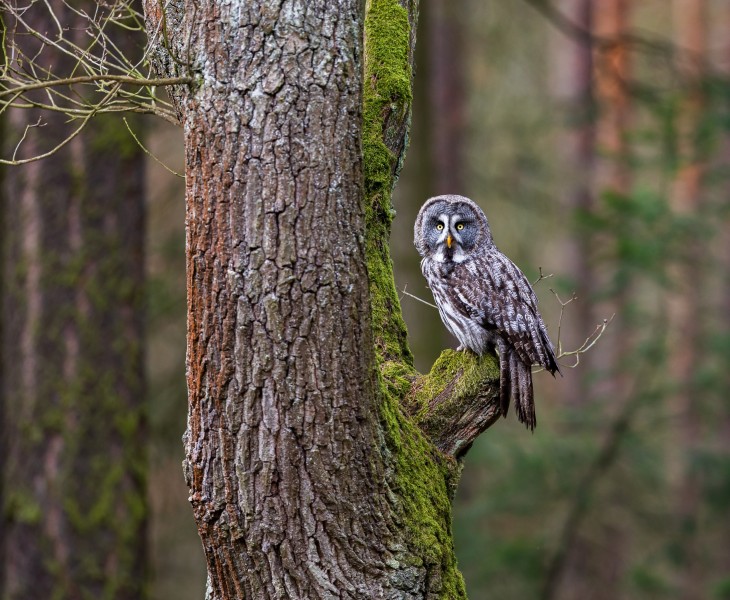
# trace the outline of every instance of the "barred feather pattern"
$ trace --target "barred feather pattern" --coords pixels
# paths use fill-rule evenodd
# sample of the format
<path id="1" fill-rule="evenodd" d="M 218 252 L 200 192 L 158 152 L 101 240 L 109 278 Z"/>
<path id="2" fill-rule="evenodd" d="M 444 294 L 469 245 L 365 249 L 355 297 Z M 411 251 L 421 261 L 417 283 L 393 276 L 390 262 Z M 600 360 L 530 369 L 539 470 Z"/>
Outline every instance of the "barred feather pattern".
<path id="1" fill-rule="evenodd" d="M 536 425 L 531 366 L 540 365 L 552 374 L 559 372 L 554 349 L 537 308 L 537 299 L 530 284 L 518 267 L 494 246 L 486 217 L 479 207 L 470 200 L 460 196 L 441 196 L 429 200 L 422 208 L 416 223 L 416 245 L 423 256 L 421 268 L 434 297 L 443 323 L 459 342 L 461 350 L 466 348 L 481 355 L 495 348 L 500 360 L 500 403 L 502 414 L 506 416 L 512 397 L 519 420 L 532 430 Z M 451 236 L 448 244 L 438 242 L 441 237 Z"/>

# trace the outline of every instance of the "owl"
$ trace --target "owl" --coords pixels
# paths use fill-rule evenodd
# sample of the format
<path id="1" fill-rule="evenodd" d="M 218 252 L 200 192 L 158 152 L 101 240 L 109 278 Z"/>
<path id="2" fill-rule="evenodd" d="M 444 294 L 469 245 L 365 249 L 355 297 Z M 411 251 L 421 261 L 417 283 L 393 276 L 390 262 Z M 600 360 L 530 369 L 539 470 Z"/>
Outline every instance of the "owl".
<path id="1" fill-rule="evenodd" d="M 559 372 L 554 349 L 537 308 L 537 299 L 530 284 L 520 269 L 495 247 L 486 216 L 476 203 L 465 197 L 456 195 L 444 195 L 428 199 L 420 210 L 414 227 L 414 244 L 422 257 L 421 269 L 433 294 L 443 323 L 459 342 L 458 350 L 468 349 L 479 355 L 496 349 L 500 363 L 500 381 L 499 398 L 502 415 L 506 416 L 511 396 L 515 405 L 518 419 L 533 431 L 536 424 L 531 367 L 538 364 L 553 374 Z"/>

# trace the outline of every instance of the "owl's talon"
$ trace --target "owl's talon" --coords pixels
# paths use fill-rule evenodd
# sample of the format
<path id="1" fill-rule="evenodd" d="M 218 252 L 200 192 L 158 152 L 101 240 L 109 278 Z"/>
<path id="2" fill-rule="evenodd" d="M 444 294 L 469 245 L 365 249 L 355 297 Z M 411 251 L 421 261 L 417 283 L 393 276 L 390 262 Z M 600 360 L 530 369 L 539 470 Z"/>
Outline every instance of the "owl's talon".
<path id="1" fill-rule="evenodd" d="M 462 345 L 458 345 L 456 349 L 456 352 L 462 352 L 466 350 L 466 348 Z"/>

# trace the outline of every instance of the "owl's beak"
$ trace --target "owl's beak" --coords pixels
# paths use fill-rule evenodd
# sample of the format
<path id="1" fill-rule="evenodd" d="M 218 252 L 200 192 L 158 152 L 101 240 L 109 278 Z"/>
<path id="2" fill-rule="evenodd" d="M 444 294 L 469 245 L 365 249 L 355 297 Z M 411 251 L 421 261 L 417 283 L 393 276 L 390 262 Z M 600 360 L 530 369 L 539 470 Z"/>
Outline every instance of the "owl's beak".
<path id="1" fill-rule="evenodd" d="M 447 236 L 446 243 L 447 241 L 447 246 L 449 249 L 451 248 L 453 239 L 449 233 Z"/>

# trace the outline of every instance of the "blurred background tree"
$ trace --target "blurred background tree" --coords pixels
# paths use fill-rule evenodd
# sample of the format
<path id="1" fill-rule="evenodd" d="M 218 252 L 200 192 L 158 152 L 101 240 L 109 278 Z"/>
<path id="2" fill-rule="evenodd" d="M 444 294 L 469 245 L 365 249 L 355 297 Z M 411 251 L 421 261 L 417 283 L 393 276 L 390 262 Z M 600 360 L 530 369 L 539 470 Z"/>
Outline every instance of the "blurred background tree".
<path id="1" fill-rule="evenodd" d="M 417 210 L 428 196 L 448 191 L 473 197 L 486 211 L 499 246 L 535 281 L 539 268 L 555 276 L 536 286 L 552 335 L 556 336 L 560 307 L 548 288 L 568 299 L 574 291 L 579 298 L 568 306 L 560 335 L 566 349 L 576 348 L 601 320 L 617 313 L 606 337 L 562 379 L 536 376 L 540 427 L 529 436 L 510 417 L 480 438 L 469 455 L 457 495 L 454 524 L 458 556 L 471 598 L 527 599 L 717 599 L 730 598 L 730 405 L 730 223 L 727 198 L 730 186 L 730 7 L 726 0 L 540 0 L 449 3 L 435 0 L 421 3 L 412 140 L 394 202 L 398 211 L 391 243 L 399 287 L 430 301 L 412 244 L 412 226 Z M 202 598 L 205 568 L 180 469 L 185 418 L 183 181 L 148 158 L 147 278 L 149 324 L 146 340 L 151 432 L 150 467 L 152 598 Z M 404 296 L 403 303 L 418 368 L 425 369 L 449 340 L 435 310 Z M 175 169 L 182 168 L 181 131 L 159 123 L 145 122 L 150 152 Z"/>
<path id="2" fill-rule="evenodd" d="M 144 363 L 145 282 L 144 277 L 145 156 L 120 119 L 108 114 L 96 117 L 81 135 L 69 139 L 68 116 L 52 110 L 15 108 L 4 113 L 3 155 L 22 162 L 69 141 L 46 160 L 17 165 L 4 171 L 0 222 L 2 245 L 1 311 L 2 401 L 2 517 L 0 591 L 3 599 L 106 598 L 137 600 L 146 596 L 149 569 L 147 546 L 147 420 Z M 21 24 L 13 15 L 3 14 L 3 32 L 17 32 L 15 51 L 4 56 L 22 69 L 71 73 L 78 67 L 73 57 L 31 35 L 26 27 L 55 37 L 58 32 L 47 3 L 24 6 Z M 105 12 L 94 2 L 76 2 L 74 7 L 53 0 L 53 12 L 67 28 L 69 42 L 95 56 L 108 49 L 86 34 L 88 21 L 82 12 Z M 107 32 L 109 44 L 132 60 L 141 54 L 144 37 L 133 35 L 122 18 Z M 60 87 L 56 90 L 82 104 L 85 100 L 78 90 Z M 47 97 L 44 91 L 29 92 L 27 99 L 43 102 Z M 129 118 L 132 126 L 139 127 L 139 119 Z"/>

